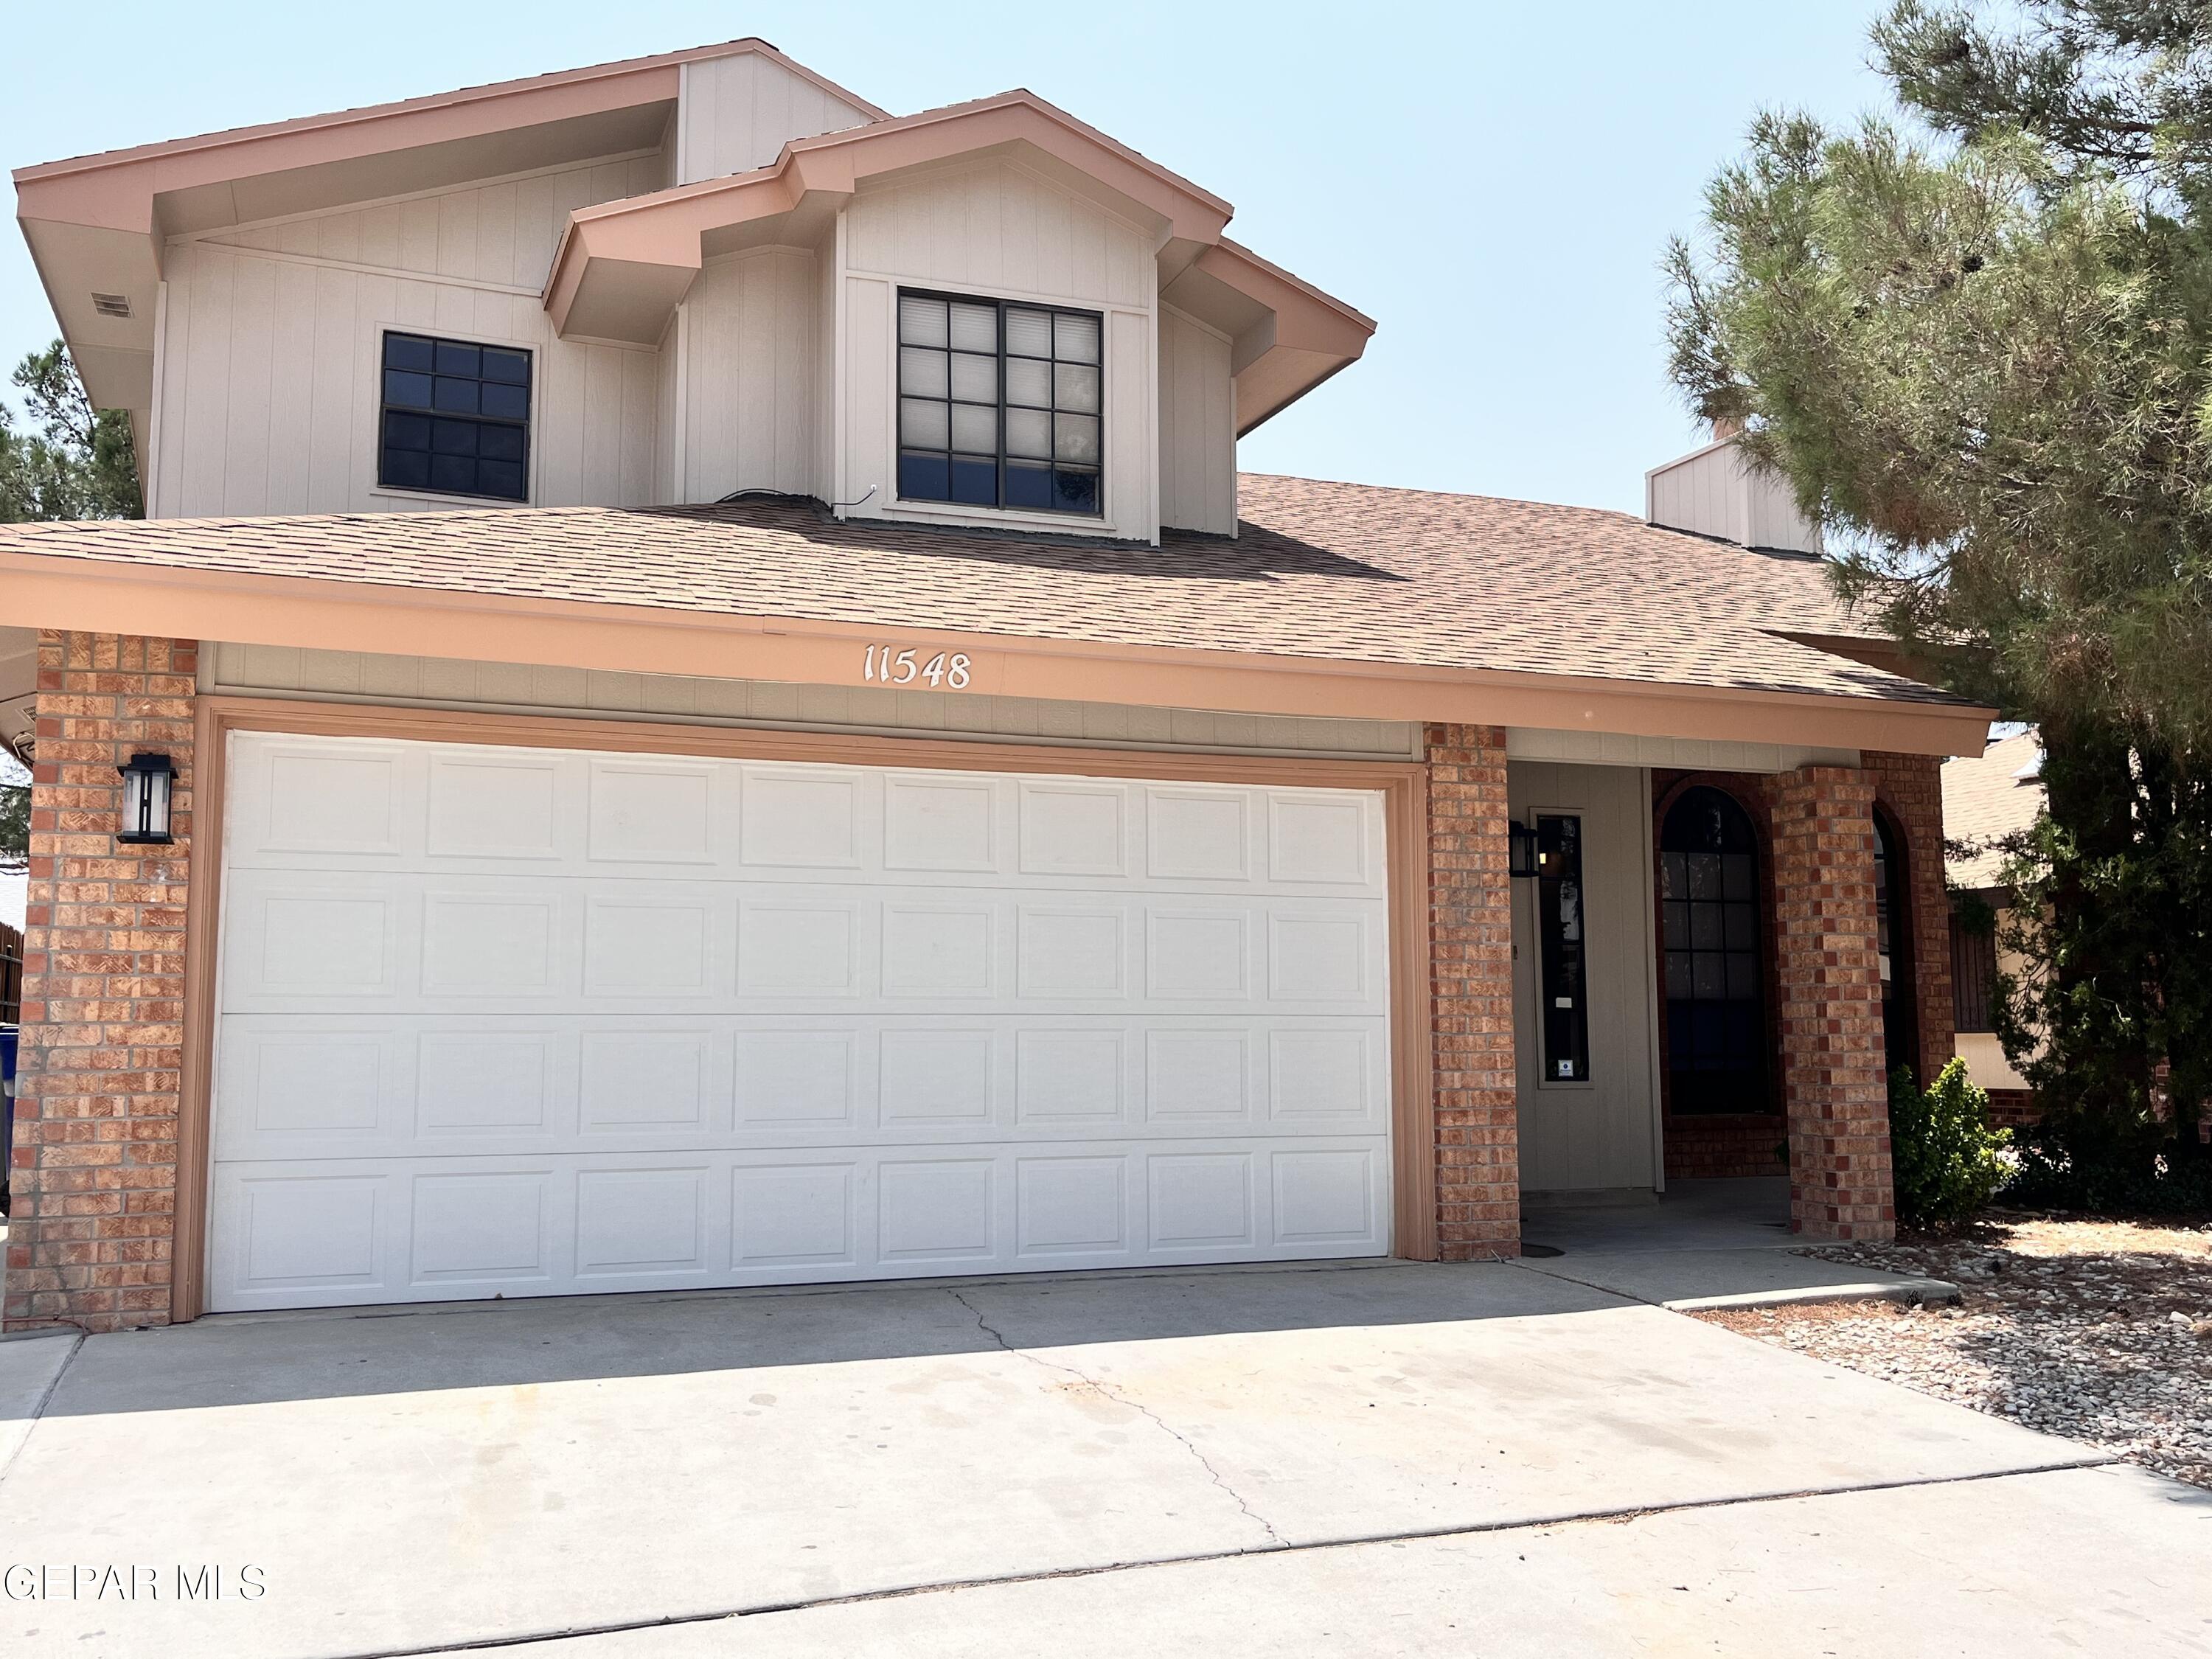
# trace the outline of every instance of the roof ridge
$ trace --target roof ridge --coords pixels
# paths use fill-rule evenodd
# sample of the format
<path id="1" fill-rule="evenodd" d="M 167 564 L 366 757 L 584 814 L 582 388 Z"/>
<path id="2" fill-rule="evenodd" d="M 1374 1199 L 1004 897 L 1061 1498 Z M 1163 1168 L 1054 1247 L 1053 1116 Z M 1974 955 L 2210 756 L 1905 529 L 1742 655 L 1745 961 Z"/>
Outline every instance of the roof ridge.
<path id="1" fill-rule="evenodd" d="M 255 123 L 46 161 L 15 168 L 11 177 L 22 181 L 247 142 L 289 131 L 305 131 L 510 95 L 548 86 L 571 83 L 750 52 L 764 53 L 881 120 L 891 118 L 890 113 L 791 58 L 761 36 L 749 35 L 722 42 L 482 82 L 431 93 Z"/>

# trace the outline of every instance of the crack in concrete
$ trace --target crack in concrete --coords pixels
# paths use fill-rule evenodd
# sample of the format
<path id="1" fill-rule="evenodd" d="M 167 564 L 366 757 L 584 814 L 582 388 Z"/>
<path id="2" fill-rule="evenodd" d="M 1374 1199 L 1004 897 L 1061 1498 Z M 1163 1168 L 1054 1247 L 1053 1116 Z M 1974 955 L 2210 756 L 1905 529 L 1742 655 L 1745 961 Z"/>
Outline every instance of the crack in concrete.
<path id="1" fill-rule="evenodd" d="M 1281 1549 L 1289 1547 L 1270 1522 L 1256 1511 L 1191 1440 L 1164 1420 L 1153 1409 L 1133 1399 L 1115 1386 L 1071 1365 L 1054 1362 L 1012 1344 L 959 1290 L 948 1288 L 946 1293 L 974 1317 L 979 1328 L 1007 1353 L 1043 1368 L 1066 1374 L 1146 1419 L 1189 1452 L 1215 1486 L 1235 1502 L 1242 1512 L 1264 1532 L 1268 1541 L 1265 1548 Z"/>
<path id="2" fill-rule="evenodd" d="M 30 1439 L 66 1374 L 87 1340 L 86 1334 L 79 1329 L 69 1338 L 69 1348 L 54 1374 L 39 1396 L 24 1423 L 21 1437 L 0 1466 L 0 1483 L 3 1483 L 27 1447 Z"/>
<path id="3" fill-rule="evenodd" d="M 345 1656 L 342 1659 L 436 1659 L 436 1656 L 532 1646 L 540 1644 L 680 1626 L 716 1623 L 959 1591 L 1127 1573 L 1237 1559 L 1260 1554 L 1322 1553 L 1375 1545 L 1438 1540 L 1511 1531 L 1536 1531 L 1567 1526 L 1629 1522 L 1682 1512 L 1959 1485 L 2122 1467 L 2126 1460 L 2107 1456 L 2082 1461 L 2045 1463 L 1966 1474 L 1732 1495 L 1653 1505 L 1613 1508 L 1335 1537 L 1265 1548 L 1222 1550 L 903 1585 L 805 1599 L 456 1641 L 428 1647 L 385 1649 Z M 1004 1340 L 978 1316 L 978 1325 L 1004 1346 Z M 1036 1360 L 1048 1369 L 1070 1370 Z"/>

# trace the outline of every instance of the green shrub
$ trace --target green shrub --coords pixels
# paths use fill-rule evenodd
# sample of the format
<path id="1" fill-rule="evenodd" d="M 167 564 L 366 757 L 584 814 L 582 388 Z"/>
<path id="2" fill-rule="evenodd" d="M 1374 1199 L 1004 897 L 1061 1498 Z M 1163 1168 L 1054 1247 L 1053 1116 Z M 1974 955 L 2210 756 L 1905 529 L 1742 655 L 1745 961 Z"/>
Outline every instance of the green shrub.
<path id="1" fill-rule="evenodd" d="M 1891 1136 L 1897 1213 L 1900 1221 L 1917 1226 L 1941 1225 L 1963 1220 L 1987 1205 L 2006 1177 L 2008 1169 L 2002 1154 L 2010 1139 L 2007 1131 L 1989 1127 L 1987 1094 L 1970 1080 L 1963 1061 L 1954 1058 L 1945 1066 L 1932 1089 L 1920 1090 L 1908 1067 L 1899 1067 L 1890 1080 Z"/>
<path id="2" fill-rule="evenodd" d="M 2021 1207 L 2084 1212 L 2100 1214 L 2201 1215 L 2212 1212 L 2212 1159 L 2172 1138 L 2166 1126 L 2152 1121 L 2142 1134 L 2117 1135 L 2106 1121 L 2060 1110 L 2019 1133 L 2012 1171 L 2001 1193 L 2005 1203 Z"/>

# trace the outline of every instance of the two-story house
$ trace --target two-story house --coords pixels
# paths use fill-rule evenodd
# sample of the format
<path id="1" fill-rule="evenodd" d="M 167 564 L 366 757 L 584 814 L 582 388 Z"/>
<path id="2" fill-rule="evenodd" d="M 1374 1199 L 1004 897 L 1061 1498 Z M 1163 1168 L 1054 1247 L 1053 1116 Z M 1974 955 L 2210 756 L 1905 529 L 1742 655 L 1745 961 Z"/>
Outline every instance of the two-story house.
<path id="1" fill-rule="evenodd" d="M 1523 1192 L 1650 1194 L 1674 1175 L 1778 1171 L 1787 1138 L 1796 1223 L 1808 1237 L 1880 1237 L 1891 1227 L 1884 1062 L 1951 1052 L 1938 764 L 1982 747 L 1987 714 L 1913 681 L 1828 595 L 1809 531 L 1726 442 L 1653 474 L 1650 517 L 1237 472 L 1237 440 L 1360 358 L 1372 321 L 1228 237 L 1229 203 L 1025 91 L 899 117 L 747 40 L 27 167 L 15 173 L 21 227 L 92 397 L 132 415 L 148 519 L 0 529 L 0 662 L 32 663 L 36 776 L 24 1054 L 5 1317 L 109 1327 L 228 1310 L 1356 1255 L 1461 1259 L 1516 1250 Z"/>

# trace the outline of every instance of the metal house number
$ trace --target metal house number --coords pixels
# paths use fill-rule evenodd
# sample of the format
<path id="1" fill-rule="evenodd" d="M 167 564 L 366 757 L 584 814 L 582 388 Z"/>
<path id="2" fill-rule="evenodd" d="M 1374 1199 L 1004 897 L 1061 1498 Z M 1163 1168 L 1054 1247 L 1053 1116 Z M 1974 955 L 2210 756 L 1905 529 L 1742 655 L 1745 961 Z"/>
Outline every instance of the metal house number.
<path id="1" fill-rule="evenodd" d="M 972 665 L 969 653 L 937 652 L 923 662 L 918 649 L 894 649 L 891 646 L 867 646 L 864 665 L 864 681 L 903 686 L 921 680 L 934 689 L 941 685 L 955 690 L 966 689 L 970 684 Z"/>

